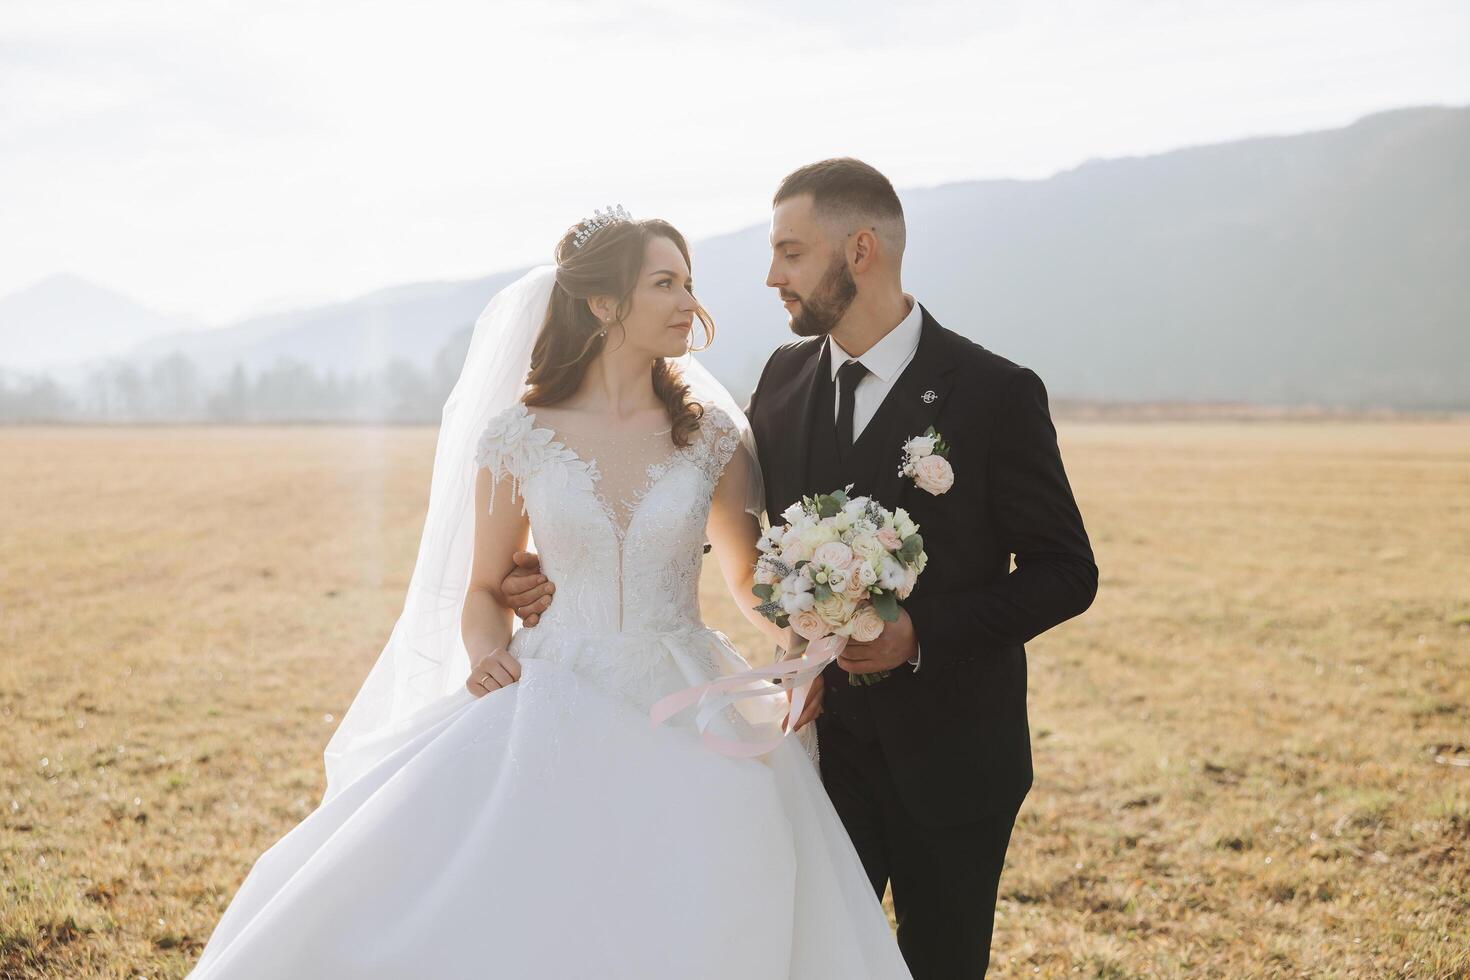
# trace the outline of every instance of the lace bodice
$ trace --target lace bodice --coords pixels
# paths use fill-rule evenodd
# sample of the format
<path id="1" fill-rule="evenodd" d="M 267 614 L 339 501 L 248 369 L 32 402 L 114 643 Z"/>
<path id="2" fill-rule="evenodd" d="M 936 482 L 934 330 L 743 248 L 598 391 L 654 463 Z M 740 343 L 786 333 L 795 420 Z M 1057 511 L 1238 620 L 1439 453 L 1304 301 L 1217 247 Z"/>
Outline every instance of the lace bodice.
<path id="1" fill-rule="evenodd" d="M 530 523 L 544 573 L 557 585 L 556 597 L 537 629 L 562 627 L 580 632 L 654 632 L 703 627 L 698 608 L 698 586 L 705 529 L 714 490 L 724 469 L 740 444 L 732 419 L 717 406 L 706 405 L 699 431 L 689 446 L 675 448 L 667 430 L 614 440 L 599 437 L 593 445 L 573 443 L 573 436 L 540 424 L 532 410 L 519 402 L 491 418 L 480 439 L 475 460 L 498 480 L 507 473 Z M 490 508 L 498 504 L 493 490 Z"/>
<path id="2" fill-rule="evenodd" d="M 491 490 L 490 509 L 518 500 L 529 520 L 544 573 L 556 584 L 556 597 L 535 628 L 516 630 L 508 649 L 516 658 L 555 661 L 645 714 L 661 696 L 750 667 L 723 634 L 703 626 L 698 593 L 706 526 L 712 506 L 747 508 L 760 495 L 758 461 L 742 447 L 736 422 L 718 405 L 705 404 L 699 432 L 687 447 L 675 448 L 667 430 L 632 436 L 608 435 L 572 442 L 572 434 L 541 423 L 534 412 L 519 402 L 491 418 L 478 443 L 476 461 L 500 483 L 508 474 L 511 486 Z M 719 730 L 729 737 L 751 738 L 749 723 L 771 707 L 743 701 L 747 716 L 728 705 L 720 714 Z M 797 734 L 814 764 L 817 757 L 815 724 Z M 670 724 L 692 726 L 693 716 L 688 712 Z"/>

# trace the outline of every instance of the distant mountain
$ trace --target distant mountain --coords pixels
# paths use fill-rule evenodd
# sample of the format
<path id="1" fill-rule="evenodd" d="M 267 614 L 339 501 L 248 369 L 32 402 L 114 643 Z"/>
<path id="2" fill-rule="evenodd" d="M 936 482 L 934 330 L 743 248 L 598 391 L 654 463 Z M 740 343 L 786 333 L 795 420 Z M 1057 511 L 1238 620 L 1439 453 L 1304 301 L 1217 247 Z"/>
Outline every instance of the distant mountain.
<path id="1" fill-rule="evenodd" d="M 34 370 L 77 360 L 83 356 L 103 356 L 123 353 L 145 339 L 165 332 L 184 331 L 195 327 L 189 321 L 151 311 L 125 295 L 72 275 L 51 276 L 17 292 L 0 298 L 0 367 Z"/>
<path id="2" fill-rule="evenodd" d="M 1041 181 L 989 180 L 902 191 L 909 228 L 904 283 L 944 324 L 1041 373 L 1053 397 L 1115 402 L 1222 401 L 1357 408 L 1470 409 L 1470 186 L 1470 108 L 1418 108 L 1379 113 L 1340 130 L 1250 139 L 1138 158 L 1093 161 Z M 472 281 L 401 286 L 342 303 L 257 318 L 207 332 L 174 332 L 139 345 L 126 358 L 142 367 L 178 352 L 205 377 L 220 377 L 238 365 L 251 374 L 290 363 L 343 378 L 394 369 L 416 405 L 433 404 L 437 389 L 412 387 L 402 362 L 442 380 L 462 360 L 467 328 L 492 295 L 525 270 L 512 270 Z M 743 400 L 773 347 L 791 338 L 782 309 L 764 283 L 769 257 L 766 226 L 762 224 L 694 244 L 696 280 L 719 329 L 704 362 Z M 25 313 L 20 295 L 0 302 L 0 360 L 46 329 L 19 325 L 66 320 L 55 311 Z M 94 349 L 80 332 L 57 343 L 71 351 Z M 108 341 L 125 332 L 109 326 Z"/>
<path id="3" fill-rule="evenodd" d="M 1213 400 L 1425 409 L 1470 407 L 1470 108 L 1425 108 L 1381 113 L 1335 131 L 1246 140 L 1141 158 L 1092 162 L 1045 180 L 970 182 L 902 192 L 910 233 L 904 268 L 905 285 L 943 324 L 1040 373 L 1054 397 L 1116 401 Z M 728 377 L 752 385 L 751 366 L 787 334 L 782 312 L 763 284 L 768 259 L 767 230 L 763 225 L 695 245 L 701 295 L 722 326 L 708 357 Z"/>
<path id="4" fill-rule="evenodd" d="M 298 362 L 323 372 L 334 371 L 342 376 L 377 372 L 398 357 L 425 368 L 456 332 L 472 324 L 492 294 L 515 278 L 517 273 L 503 273 L 467 282 L 423 283 L 388 288 L 342 303 L 249 319 L 225 328 L 199 333 L 175 334 L 150 340 L 129 352 L 129 359 L 146 362 L 177 352 L 189 357 L 207 376 L 225 373 L 238 363 L 249 372 L 257 372 L 283 360 Z"/>

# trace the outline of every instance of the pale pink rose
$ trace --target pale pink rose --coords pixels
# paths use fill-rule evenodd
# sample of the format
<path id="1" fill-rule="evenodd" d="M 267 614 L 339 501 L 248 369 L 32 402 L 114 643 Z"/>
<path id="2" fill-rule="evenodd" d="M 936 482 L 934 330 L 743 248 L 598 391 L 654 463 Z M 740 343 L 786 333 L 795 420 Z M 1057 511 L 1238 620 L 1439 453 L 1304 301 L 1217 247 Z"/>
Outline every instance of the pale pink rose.
<path id="1" fill-rule="evenodd" d="M 906 600 L 912 591 L 916 583 L 918 576 L 918 570 L 912 566 L 905 567 L 905 575 L 903 583 L 895 590 L 898 600 Z"/>
<path id="2" fill-rule="evenodd" d="M 851 638 L 860 642 L 872 642 L 880 637 L 886 625 L 871 603 L 863 603 L 857 610 L 852 620 L 851 631 Z"/>
<path id="3" fill-rule="evenodd" d="M 851 562 L 853 555 L 852 550 L 845 544 L 839 541 L 828 541 L 815 548 L 812 558 L 813 563 L 834 568 L 844 568 Z"/>
<path id="4" fill-rule="evenodd" d="M 865 597 L 868 593 L 868 586 L 863 580 L 861 569 L 868 566 L 864 563 L 860 565 L 854 565 L 848 570 L 845 587 L 842 591 L 847 598 L 857 600 Z"/>
<path id="5" fill-rule="evenodd" d="M 902 547 L 902 541 L 895 530 L 886 527 L 877 531 L 876 537 L 882 546 L 890 551 L 896 551 Z"/>
<path id="6" fill-rule="evenodd" d="M 953 486 L 954 475 L 948 460 L 941 456 L 931 455 L 920 459 L 915 465 L 915 483 L 919 488 L 936 495 L 945 493 Z"/>
<path id="7" fill-rule="evenodd" d="M 781 580 L 780 576 L 763 562 L 758 562 L 755 567 L 754 572 L 754 580 L 756 584 L 767 585 L 775 585 Z"/>
<path id="8" fill-rule="evenodd" d="M 814 610 L 808 609 L 797 613 L 789 619 L 791 627 L 801 637 L 809 641 L 814 641 L 830 633 L 830 628 Z"/>

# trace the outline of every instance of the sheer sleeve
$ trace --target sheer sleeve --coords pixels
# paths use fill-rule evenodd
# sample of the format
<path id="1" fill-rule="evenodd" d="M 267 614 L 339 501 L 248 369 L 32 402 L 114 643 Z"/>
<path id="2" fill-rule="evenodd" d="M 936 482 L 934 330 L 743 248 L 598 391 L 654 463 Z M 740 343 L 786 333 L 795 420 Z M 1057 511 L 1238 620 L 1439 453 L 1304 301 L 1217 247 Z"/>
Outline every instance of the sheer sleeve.
<path id="1" fill-rule="evenodd" d="M 765 511 L 763 478 L 753 434 L 747 424 L 742 426 L 723 409 L 718 406 L 707 406 L 706 415 L 710 428 L 712 475 L 716 483 L 716 502 L 727 506 L 737 506 L 743 511 L 759 518 Z"/>

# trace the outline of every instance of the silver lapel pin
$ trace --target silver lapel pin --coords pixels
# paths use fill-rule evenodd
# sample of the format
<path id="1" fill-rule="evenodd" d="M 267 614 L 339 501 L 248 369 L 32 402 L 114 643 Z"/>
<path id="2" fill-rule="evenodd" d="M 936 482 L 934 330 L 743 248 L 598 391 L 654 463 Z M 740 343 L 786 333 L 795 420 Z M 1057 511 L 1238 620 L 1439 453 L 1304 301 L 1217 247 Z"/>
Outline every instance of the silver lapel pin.
<path id="1" fill-rule="evenodd" d="M 927 404 L 934 402 L 938 397 L 936 393 L 932 390 L 926 390 L 921 397 L 923 401 Z"/>

